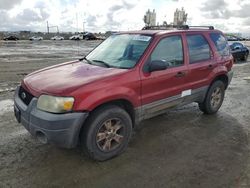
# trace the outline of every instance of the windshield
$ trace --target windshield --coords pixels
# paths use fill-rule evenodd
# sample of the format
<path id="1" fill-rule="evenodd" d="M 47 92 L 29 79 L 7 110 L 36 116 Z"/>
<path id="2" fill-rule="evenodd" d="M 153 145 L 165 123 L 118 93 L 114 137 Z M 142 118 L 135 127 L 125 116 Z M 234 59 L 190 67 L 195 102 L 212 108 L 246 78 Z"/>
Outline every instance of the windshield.
<path id="1" fill-rule="evenodd" d="M 108 38 L 96 48 L 89 54 L 86 57 L 87 60 L 93 64 L 98 64 L 96 65 L 103 64 L 107 67 L 126 68 L 126 69 L 133 68 L 136 64 L 142 55 L 145 50 L 148 46 L 150 42 L 151 38 L 150 36 L 134 34 L 120 34 L 118 35 L 113 35 Z"/>

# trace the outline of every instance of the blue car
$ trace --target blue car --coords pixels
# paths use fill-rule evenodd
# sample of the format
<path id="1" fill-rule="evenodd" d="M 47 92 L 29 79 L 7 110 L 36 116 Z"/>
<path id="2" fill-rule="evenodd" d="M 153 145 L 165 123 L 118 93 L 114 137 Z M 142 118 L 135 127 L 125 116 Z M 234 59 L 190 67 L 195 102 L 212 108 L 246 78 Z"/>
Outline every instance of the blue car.
<path id="1" fill-rule="evenodd" d="M 246 46 L 241 43 L 237 42 L 235 42 L 230 45 L 231 52 L 234 58 L 234 60 L 238 60 L 239 59 L 243 61 L 247 61 L 247 59 L 249 54 L 249 50 Z"/>

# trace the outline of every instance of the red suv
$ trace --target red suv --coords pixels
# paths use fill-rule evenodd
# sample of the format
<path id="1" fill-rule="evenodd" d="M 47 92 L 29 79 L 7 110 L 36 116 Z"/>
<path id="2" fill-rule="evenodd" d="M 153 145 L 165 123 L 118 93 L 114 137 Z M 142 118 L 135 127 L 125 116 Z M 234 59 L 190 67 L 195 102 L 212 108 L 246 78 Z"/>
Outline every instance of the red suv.
<path id="1" fill-rule="evenodd" d="M 123 152 L 127 146 L 133 129 L 140 121 L 164 113 L 169 107 L 175 107 L 197 101 L 201 110 L 206 114 L 213 114 L 217 112 L 222 104 L 225 91 L 229 84 L 233 74 L 232 70 L 233 60 L 227 41 L 221 31 L 210 28 L 205 29 L 199 28 L 193 29 L 189 28 L 168 30 L 144 30 L 132 32 L 126 32 L 113 35 L 108 38 L 82 59 L 53 66 L 31 73 L 23 79 L 15 94 L 15 115 L 18 121 L 34 136 L 44 143 L 52 143 L 62 147 L 71 148 L 76 146 L 80 142 L 83 149 L 92 159 L 103 161 L 111 158 Z"/>

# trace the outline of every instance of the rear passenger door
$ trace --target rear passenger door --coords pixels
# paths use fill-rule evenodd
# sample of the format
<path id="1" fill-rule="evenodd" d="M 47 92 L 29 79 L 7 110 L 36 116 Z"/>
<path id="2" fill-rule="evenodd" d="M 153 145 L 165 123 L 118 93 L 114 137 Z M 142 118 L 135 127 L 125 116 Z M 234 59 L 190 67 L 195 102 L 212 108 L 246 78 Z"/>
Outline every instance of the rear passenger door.
<path id="1" fill-rule="evenodd" d="M 188 64 L 189 74 L 188 78 L 190 86 L 190 89 L 194 90 L 195 89 L 205 89 L 204 86 L 208 86 L 209 84 L 209 75 L 215 67 L 216 65 L 214 62 L 212 50 L 205 36 L 201 34 L 190 34 L 186 35 L 187 48 L 188 58 Z"/>

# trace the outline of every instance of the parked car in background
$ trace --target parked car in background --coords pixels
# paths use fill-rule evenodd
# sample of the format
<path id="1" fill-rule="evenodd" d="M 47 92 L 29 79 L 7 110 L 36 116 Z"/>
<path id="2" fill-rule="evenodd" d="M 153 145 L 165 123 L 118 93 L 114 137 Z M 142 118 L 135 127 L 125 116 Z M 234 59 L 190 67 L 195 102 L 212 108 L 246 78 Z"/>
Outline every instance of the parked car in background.
<path id="1" fill-rule="evenodd" d="M 231 52 L 233 56 L 235 61 L 239 59 L 245 61 L 247 60 L 249 54 L 249 50 L 246 46 L 239 42 L 235 42 L 230 45 Z"/>
<path id="2" fill-rule="evenodd" d="M 245 38 L 248 42 L 250 39 L 250 37 L 245 37 Z"/>
<path id="3" fill-rule="evenodd" d="M 64 40 L 64 37 L 60 36 L 55 36 L 50 39 L 52 40 Z"/>
<path id="4" fill-rule="evenodd" d="M 39 41 L 43 40 L 43 37 L 35 36 L 31 37 L 30 36 L 29 40 L 34 41 Z"/>
<path id="5" fill-rule="evenodd" d="M 71 40 L 82 40 L 83 39 L 83 35 L 74 35 L 69 38 Z"/>
<path id="6" fill-rule="evenodd" d="M 240 39 L 238 37 L 229 35 L 230 36 L 226 36 L 228 41 L 240 41 Z"/>
<path id="7" fill-rule="evenodd" d="M 3 40 L 12 40 L 16 41 L 20 39 L 19 38 L 13 35 L 5 37 L 4 38 Z"/>
<path id="8" fill-rule="evenodd" d="M 86 40 L 97 40 L 97 38 L 93 33 L 89 33 L 89 32 L 85 34 L 84 33 L 83 38 Z"/>

